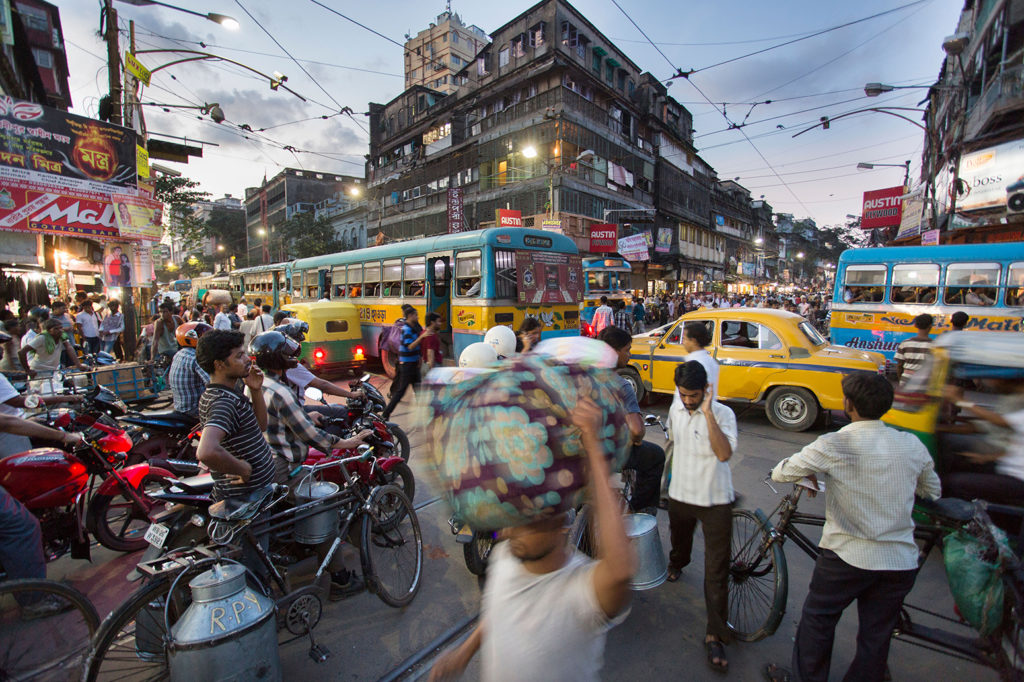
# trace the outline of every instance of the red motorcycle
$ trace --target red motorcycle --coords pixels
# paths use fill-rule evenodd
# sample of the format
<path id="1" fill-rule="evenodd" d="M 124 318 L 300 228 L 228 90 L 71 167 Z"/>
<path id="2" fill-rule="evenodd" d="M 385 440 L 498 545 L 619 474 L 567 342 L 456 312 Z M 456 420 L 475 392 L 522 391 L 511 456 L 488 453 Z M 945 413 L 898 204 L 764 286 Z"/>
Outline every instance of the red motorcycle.
<path id="1" fill-rule="evenodd" d="M 415 493 L 415 482 L 411 468 L 403 458 L 397 454 L 388 454 L 383 456 L 369 457 L 367 461 L 359 460 L 348 462 L 346 466 L 349 474 L 371 485 L 380 485 L 391 484 L 400 488 L 411 502 Z M 394 453 L 392 437 L 385 423 L 379 420 L 357 420 L 354 428 L 350 430 L 342 426 L 346 419 L 337 419 L 323 418 L 322 427 L 329 432 L 335 431 L 331 427 L 340 427 L 338 432 L 343 435 L 347 432 L 353 434 L 365 428 L 372 432 L 365 440 L 366 445 L 373 447 L 375 452 Z M 323 464 L 331 460 L 352 456 L 357 453 L 350 451 L 336 451 L 332 453 L 325 453 L 311 447 L 303 464 L 309 466 Z M 335 469 L 327 469 L 322 472 L 323 480 L 331 481 L 344 488 L 345 482 L 340 470 Z"/>
<path id="2" fill-rule="evenodd" d="M 144 536 L 150 511 L 157 503 L 147 496 L 147 490 L 156 490 L 165 478 L 173 478 L 172 472 L 145 463 L 123 467 L 133 443 L 124 430 L 108 424 L 105 419 L 93 419 L 91 423 L 81 414 L 74 418 L 65 412 L 55 420 L 55 425 L 83 430 L 84 441 L 71 453 L 55 448 L 38 448 L 0 459 L 0 485 L 36 515 L 40 523 L 47 560 L 52 560 L 70 551 L 73 558 L 89 558 L 88 534 L 92 533 L 103 546 L 116 551 L 132 552 L 147 546 Z"/>

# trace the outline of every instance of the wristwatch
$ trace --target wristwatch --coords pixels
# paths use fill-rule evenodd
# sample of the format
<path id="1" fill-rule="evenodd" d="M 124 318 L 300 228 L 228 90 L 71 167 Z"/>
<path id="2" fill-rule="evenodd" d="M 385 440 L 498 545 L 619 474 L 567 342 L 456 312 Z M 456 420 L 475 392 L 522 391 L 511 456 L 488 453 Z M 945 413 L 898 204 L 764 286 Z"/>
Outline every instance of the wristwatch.
<path id="1" fill-rule="evenodd" d="M 955 404 L 957 408 L 966 409 L 970 409 L 975 407 L 977 405 L 974 402 L 965 400 L 958 400 Z"/>

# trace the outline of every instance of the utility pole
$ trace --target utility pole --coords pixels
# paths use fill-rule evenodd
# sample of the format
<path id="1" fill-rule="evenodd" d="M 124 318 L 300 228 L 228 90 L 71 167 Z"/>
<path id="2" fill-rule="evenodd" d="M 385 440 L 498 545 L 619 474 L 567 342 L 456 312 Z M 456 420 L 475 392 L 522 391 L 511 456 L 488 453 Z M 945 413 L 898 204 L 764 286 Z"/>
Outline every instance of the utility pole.
<path id="1" fill-rule="evenodd" d="M 109 94 L 112 106 L 110 120 L 113 124 L 122 125 L 122 91 L 120 71 L 120 55 L 117 13 L 113 6 L 113 0 L 104 0 L 104 11 L 105 30 L 104 35 L 107 47 Z"/>

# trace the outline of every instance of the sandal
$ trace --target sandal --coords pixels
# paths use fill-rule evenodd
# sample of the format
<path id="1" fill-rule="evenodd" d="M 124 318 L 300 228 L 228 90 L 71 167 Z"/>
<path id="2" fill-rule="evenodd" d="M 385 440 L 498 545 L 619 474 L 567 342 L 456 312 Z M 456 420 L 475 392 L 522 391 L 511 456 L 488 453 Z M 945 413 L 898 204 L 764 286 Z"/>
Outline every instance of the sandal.
<path id="1" fill-rule="evenodd" d="M 764 678 L 769 682 L 790 682 L 792 678 L 789 671 L 774 664 L 767 664 L 763 670 Z"/>
<path id="2" fill-rule="evenodd" d="M 705 641 L 706 659 L 709 666 L 718 673 L 728 673 L 728 662 L 725 655 L 725 651 L 723 643 L 719 640 L 713 640 L 709 641 Z M 714 663 L 716 658 L 719 663 Z"/>
<path id="3" fill-rule="evenodd" d="M 668 569 L 666 580 L 669 582 L 676 582 L 680 578 L 682 570 L 670 567 Z"/>

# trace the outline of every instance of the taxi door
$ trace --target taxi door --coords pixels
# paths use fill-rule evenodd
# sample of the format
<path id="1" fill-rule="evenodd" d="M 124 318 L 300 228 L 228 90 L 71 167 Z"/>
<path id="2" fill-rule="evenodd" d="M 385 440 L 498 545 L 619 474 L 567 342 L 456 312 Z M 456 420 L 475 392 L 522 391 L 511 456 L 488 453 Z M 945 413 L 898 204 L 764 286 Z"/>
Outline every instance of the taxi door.
<path id="1" fill-rule="evenodd" d="M 714 355 L 720 366 L 719 386 L 718 391 L 720 400 L 734 399 L 745 400 L 757 400 L 769 376 L 785 370 L 787 361 L 786 350 L 779 336 L 765 325 L 747 320 L 731 320 L 726 316 L 720 321 L 718 336 L 713 338 Z"/>
<path id="2" fill-rule="evenodd" d="M 682 336 L 685 324 L 696 322 L 702 323 L 709 328 L 713 339 L 714 333 L 714 321 L 709 319 L 705 320 L 697 319 L 687 319 L 675 325 L 659 342 L 652 353 L 652 372 L 651 376 L 652 390 L 662 393 L 675 393 L 675 371 L 677 366 L 684 362 L 688 353 L 683 345 Z"/>

